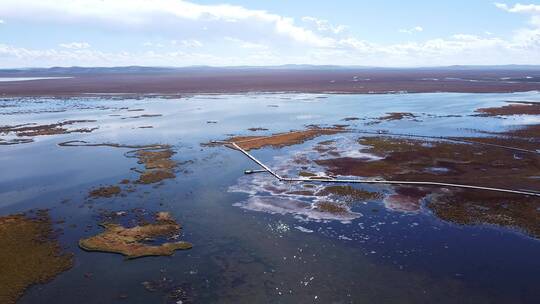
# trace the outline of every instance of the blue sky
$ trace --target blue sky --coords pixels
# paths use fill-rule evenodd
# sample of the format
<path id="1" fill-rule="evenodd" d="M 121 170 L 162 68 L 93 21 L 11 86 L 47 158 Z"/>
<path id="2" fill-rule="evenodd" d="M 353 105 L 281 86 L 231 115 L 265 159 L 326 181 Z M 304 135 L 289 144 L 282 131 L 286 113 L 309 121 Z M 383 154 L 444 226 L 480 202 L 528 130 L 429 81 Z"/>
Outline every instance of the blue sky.
<path id="1" fill-rule="evenodd" d="M 267 1 L 227 0 L 223 1 L 205 0 L 0 0 L 0 67 L 73 66 L 109 66 L 132 65 L 171 66 L 207 65 L 221 66 L 242 65 L 315 64 L 378 66 L 423 66 L 503 64 L 540 64 L 540 2 L 497 2 L 481 0 L 433 1 L 351 1 L 277 0 Z"/>

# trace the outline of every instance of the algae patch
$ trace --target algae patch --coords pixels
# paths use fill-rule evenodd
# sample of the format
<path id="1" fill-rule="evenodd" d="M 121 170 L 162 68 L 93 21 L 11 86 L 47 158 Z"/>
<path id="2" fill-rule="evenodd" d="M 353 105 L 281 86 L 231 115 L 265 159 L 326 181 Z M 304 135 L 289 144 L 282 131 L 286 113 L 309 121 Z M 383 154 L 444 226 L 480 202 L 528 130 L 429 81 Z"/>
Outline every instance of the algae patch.
<path id="1" fill-rule="evenodd" d="M 46 283 L 59 274 L 71 268 L 73 263 L 71 254 L 63 253 L 60 246 L 56 240 L 47 212 L 40 211 L 35 216 L 20 214 L 0 217 L 0 303 L 15 303 L 27 288 L 32 285 Z"/>
<path id="2" fill-rule="evenodd" d="M 130 259 L 148 256 L 163 256 L 172 255 L 175 250 L 183 250 L 192 248 L 192 244 L 187 242 L 168 242 L 157 245 L 148 245 L 144 241 L 150 241 L 154 238 L 159 237 L 171 237 L 179 233 L 181 226 L 166 212 L 157 212 L 155 223 L 141 225 L 130 228 L 123 227 L 122 225 L 110 223 L 101 224 L 105 229 L 105 231 L 95 236 L 80 240 L 78 245 L 83 249 L 89 251 L 94 251 L 118 253 L 122 254 Z"/>

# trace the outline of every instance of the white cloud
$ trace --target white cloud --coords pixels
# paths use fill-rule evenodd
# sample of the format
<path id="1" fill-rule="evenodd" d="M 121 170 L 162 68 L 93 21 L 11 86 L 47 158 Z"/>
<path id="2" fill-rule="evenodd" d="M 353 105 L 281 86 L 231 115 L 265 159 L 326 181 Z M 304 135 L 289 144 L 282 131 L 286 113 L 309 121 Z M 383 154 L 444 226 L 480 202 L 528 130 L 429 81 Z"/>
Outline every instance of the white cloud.
<path id="1" fill-rule="evenodd" d="M 180 45 L 184 47 L 193 48 L 200 48 L 204 46 L 204 45 L 201 41 L 194 39 L 186 39 L 188 40 L 183 40 L 179 41 L 173 40 L 172 39 L 171 44 L 176 45 Z"/>
<path id="2" fill-rule="evenodd" d="M 2 14 L 11 18 L 32 22 L 41 22 L 71 24 L 88 24 L 96 26 L 141 32 L 152 31 L 162 34 L 177 35 L 181 33 L 195 35 L 222 37 L 227 34 L 232 35 L 242 31 L 247 38 L 257 37 L 261 35 L 279 37 L 303 44 L 320 47 L 331 45 L 333 40 L 300 26 L 296 25 L 293 19 L 261 10 L 252 10 L 239 6 L 225 4 L 213 5 L 203 5 L 181 0 L 117 0 L 111 1 L 91 0 L 2 0 Z"/>
<path id="3" fill-rule="evenodd" d="M 29 67 L 42 66 L 123 66 L 136 65 L 159 66 L 179 66 L 202 65 L 225 66 L 235 66 L 247 64 L 254 65 L 264 62 L 270 65 L 275 64 L 281 64 L 282 57 L 277 55 L 270 51 L 264 50 L 252 54 L 248 54 L 241 57 L 228 55 L 220 56 L 203 52 L 199 52 L 159 50 L 139 50 L 127 52 L 106 52 L 90 49 L 82 49 L 78 50 L 70 49 L 43 49 L 43 50 L 23 48 L 4 44 L 0 44 L 0 63 L 3 68 Z"/>
<path id="4" fill-rule="evenodd" d="M 91 45 L 89 43 L 85 42 L 72 42 L 68 43 L 65 43 L 59 44 L 60 47 L 68 49 L 86 49 L 91 47 Z"/>
<path id="5" fill-rule="evenodd" d="M 502 3 L 495 3 L 496 7 L 511 13 L 519 13 L 531 15 L 530 19 L 530 23 L 532 26 L 532 28 L 526 28 L 518 29 L 515 33 L 512 43 L 512 47 L 517 47 L 529 50 L 536 50 L 540 52 L 540 5 L 530 4 L 516 4 L 511 7 L 506 4 Z"/>
<path id="6" fill-rule="evenodd" d="M 530 4 L 515 4 L 515 5 L 511 7 L 504 3 L 495 3 L 495 6 L 500 9 L 513 13 L 523 13 L 536 14 L 540 14 L 540 5 Z"/>
<path id="7" fill-rule="evenodd" d="M 21 24 L 59 25 L 106 29 L 113 38 L 128 33 L 130 38 L 140 39 L 125 47 L 131 51 L 103 52 L 95 43 L 77 42 L 63 43 L 52 49 L 32 49 L 0 44 L 0 66 L 7 67 L 69 65 L 99 65 L 103 66 L 134 65 L 266 65 L 296 63 L 386 66 L 419 66 L 463 64 L 540 64 L 540 15 L 537 11 L 537 5 L 516 5 L 496 4 L 499 8 L 511 13 L 526 13 L 531 20 L 529 28 L 518 29 L 512 37 L 503 39 L 494 34 L 478 34 L 460 33 L 452 36 L 406 43 L 376 43 L 354 35 L 346 26 L 333 24 L 330 21 L 308 16 L 299 21 L 262 10 L 251 10 L 240 6 L 226 5 L 202 5 L 182 0 L 0 0 L 2 15 Z M 416 26 L 399 32 L 410 34 L 424 32 L 424 27 Z M 115 50 L 122 45 L 114 45 Z"/>
<path id="8" fill-rule="evenodd" d="M 420 26 L 416 26 L 408 29 L 400 29 L 399 31 L 400 33 L 413 34 L 419 32 L 423 32 L 424 28 Z"/>
<path id="9" fill-rule="evenodd" d="M 166 46 L 162 43 L 156 42 L 147 41 L 142 44 L 144 47 L 153 48 L 163 48 Z"/>
<path id="10" fill-rule="evenodd" d="M 506 4 L 502 3 L 495 3 L 495 6 L 500 9 L 504 10 L 511 13 L 518 13 L 527 14 L 531 15 L 530 20 L 530 22 L 533 26 L 540 27 L 540 5 L 530 4 L 526 4 L 526 5 L 518 3 L 511 7 Z"/>
<path id="11" fill-rule="evenodd" d="M 5 21 L 1 19 L 0 20 L 0 24 L 5 24 Z"/>
<path id="12" fill-rule="evenodd" d="M 306 17 L 302 17 L 302 21 L 308 24 L 316 25 L 315 26 L 316 30 L 322 32 L 329 32 L 335 34 L 339 34 L 344 32 L 347 28 L 347 26 L 343 25 L 335 25 L 331 24 L 328 20 L 320 19 L 314 17 L 308 16 L 304 16 Z"/>
<path id="13" fill-rule="evenodd" d="M 530 30 L 535 32 L 526 32 L 522 38 L 518 36 L 510 41 L 495 37 L 483 37 L 471 35 L 458 34 L 448 38 L 433 39 L 422 42 L 412 42 L 386 45 L 373 43 L 351 37 L 336 41 L 335 47 L 329 48 L 304 48 L 281 50 L 231 37 L 223 38 L 235 47 L 256 50 L 256 52 L 228 52 L 213 53 L 211 49 L 199 48 L 194 49 L 172 50 L 168 48 L 158 48 L 150 50 L 137 49 L 127 52 L 104 52 L 92 49 L 30 49 L 0 44 L 0 64 L 5 67 L 72 65 L 116 66 L 123 65 L 177 66 L 192 65 L 214 65 L 219 66 L 242 65 L 272 65 L 294 63 L 387 66 L 436 66 L 460 64 L 540 64 L 540 30 Z"/>
<path id="14" fill-rule="evenodd" d="M 268 47 L 269 46 L 259 43 L 251 42 L 242 40 L 237 38 L 229 37 L 224 37 L 224 40 L 230 42 L 234 44 L 238 47 L 246 49 L 259 49 L 257 50 L 263 49 L 267 49 Z"/>

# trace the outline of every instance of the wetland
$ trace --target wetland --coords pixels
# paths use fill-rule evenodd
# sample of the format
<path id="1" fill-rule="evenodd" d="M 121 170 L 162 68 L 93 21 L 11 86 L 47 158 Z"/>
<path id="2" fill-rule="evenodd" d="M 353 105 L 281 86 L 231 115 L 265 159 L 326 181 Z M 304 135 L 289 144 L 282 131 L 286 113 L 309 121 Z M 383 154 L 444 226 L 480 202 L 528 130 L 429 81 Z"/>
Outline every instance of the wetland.
<path id="1" fill-rule="evenodd" d="M 494 93 L 349 94 L 251 93 L 240 94 L 133 97 L 7 97 L 0 100 L 0 303 L 33 303 L 51 301 L 58 303 L 381 303 L 536 303 L 540 295 L 537 285 L 540 280 L 540 196 L 428 186 L 320 183 L 315 179 L 349 179 L 431 181 L 540 192 L 540 92 Z M 261 169 L 227 142 L 234 142 L 286 178 L 305 178 L 304 182 L 283 182 L 266 173 L 244 174 L 245 170 Z"/>

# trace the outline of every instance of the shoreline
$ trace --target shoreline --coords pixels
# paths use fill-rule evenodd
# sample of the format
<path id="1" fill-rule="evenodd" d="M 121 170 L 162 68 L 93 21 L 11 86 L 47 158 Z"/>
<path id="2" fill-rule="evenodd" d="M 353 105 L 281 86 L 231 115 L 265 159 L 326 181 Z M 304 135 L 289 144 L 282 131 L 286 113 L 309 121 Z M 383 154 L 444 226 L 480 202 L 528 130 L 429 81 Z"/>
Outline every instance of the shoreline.
<path id="1" fill-rule="evenodd" d="M 302 94 L 319 96 L 317 97 L 328 95 L 412 95 L 435 94 L 504 94 L 527 93 L 540 93 L 540 89 L 536 90 L 512 91 L 488 91 L 484 92 L 466 91 L 443 91 L 395 92 L 391 91 L 385 92 L 342 92 L 322 91 L 318 92 L 302 91 L 257 91 L 213 92 L 184 92 L 175 94 L 163 93 L 94 93 L 84 92 L 73 94 L 38 94 L 34 95 L 26 94 L 14 95 L 0 94 L 0 99 L 31 98 L 64 98 L 68 99 L 73 98 L 99 98 L 103 99 L 110 98 L 128 99 L 147 98 L 160 98 L 164 99 L 183 98 L 189 98 L 201 96 L 215 97 L 222 96 L 237 96 L 260 95 L 297 95 Z"/>

